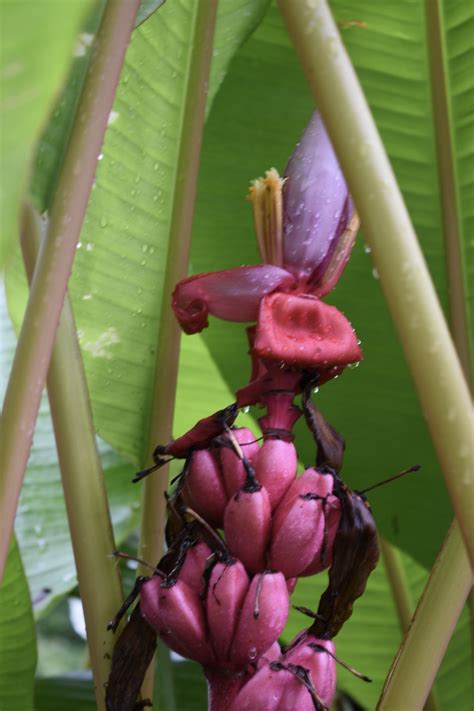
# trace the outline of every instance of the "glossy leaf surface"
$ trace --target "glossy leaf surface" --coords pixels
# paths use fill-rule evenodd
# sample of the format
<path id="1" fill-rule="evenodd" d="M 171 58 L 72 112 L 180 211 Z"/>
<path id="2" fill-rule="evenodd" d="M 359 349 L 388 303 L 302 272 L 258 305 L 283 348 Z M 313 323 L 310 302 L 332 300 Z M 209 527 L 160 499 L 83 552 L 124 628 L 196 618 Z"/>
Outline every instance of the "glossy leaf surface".
<path id="1" fill-rule="evenodd" d="M 18 226 L 17 217 L 21 196 L 27 185 L 32 149 L 40 134 L 59 89 L 66 76 L 73 54 L 78 32 L 84 17 L 91 5 L 90 0 L 72 0 L 66 4 L 48 0 L 42 3 L 20 2 L 1 3 L 2 36 L 0 60 L 2 105 L 2 119 L 1 144 L 3 187 L 1 207 L 0 262 L 1 266 L 9 254 L 17 236 Z"/>
<path id="2" fill-rule="evenodd" d="M 4 711 L 14 711 L 19 708 L 29 711 L 33 709 L 34 672 L 36 665 L 36 641 L 34 623 L 28 585 L 16 541 L 14 538 L 11 544 L 4 578 L 0 591 L 0 708 Z"/>

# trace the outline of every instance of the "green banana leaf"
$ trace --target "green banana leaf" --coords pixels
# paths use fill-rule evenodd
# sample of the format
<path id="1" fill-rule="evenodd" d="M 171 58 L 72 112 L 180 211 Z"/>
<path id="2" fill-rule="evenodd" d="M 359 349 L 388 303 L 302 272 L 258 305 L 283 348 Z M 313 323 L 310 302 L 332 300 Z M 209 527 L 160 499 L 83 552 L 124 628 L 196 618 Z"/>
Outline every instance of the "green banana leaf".
<path id="1" fill-rule="evenodd" d="M 91 672 L 82 672 L 75 674 L 52 677 L 39 678 L 36 683 L 35 694 L 36 711 L 62 711 L 66 704 L 69 711 L 92 711 L 96 709 Z M 205 683 L 198 665 L 190 662 L 177 662 L 172 664 L 176 690 L 178 711 L 202 711 L 206 706 L 207 693 Z M 170 711 L 169 707 L 163 706 L 164 711 Z"/>
<path id="2" fill-rule="evenodd" d="M 0 708 L 4 711 L 15 711 L 20 708 L 29 711 L 33 709 L 34 674 L 36 665 L 36 637 L 27 580 L 16 541 L 13 537 L 11 544 L 6 567 L 5 576 L 0 591 Z"/>
<path id="3" fill-rule="evenodd" d="M 18 232 L 17 215 L 21 197 L 27 186 L 32 149 L 42 130 L 50 109 L 65 78 L 73 55 L 77 34 L 85 15 L 91 4 L 90 0 L 71 0 L 67 3 L 47 2 L 38 3 L 26 2 L 2 2 L 0 9 L 2 25 L 2 38 L 0 53 L 2 118 L 1 145 L 1 168 L 4 187 L 1 200 L 0 267 L 5 262 Z"/>

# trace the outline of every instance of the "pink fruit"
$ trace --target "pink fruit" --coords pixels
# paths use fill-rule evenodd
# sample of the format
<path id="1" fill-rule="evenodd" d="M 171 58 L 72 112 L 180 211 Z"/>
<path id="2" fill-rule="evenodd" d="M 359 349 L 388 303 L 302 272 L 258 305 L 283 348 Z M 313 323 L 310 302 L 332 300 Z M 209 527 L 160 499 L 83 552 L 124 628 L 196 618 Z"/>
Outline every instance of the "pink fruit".
<path id="1" fill-rule="evenodd" d="M 255 573 L 261 571 L 265 568 L 265 557 L 270 535 L 271 521 L 271 509 L 268 495 L 265 488 L 255 484 L 253 490 L 245 486 L 236 493 L 228 503 L 224 517 L 224 529 L 227 545 L 231 553 L 239 559 L 250 573 Z"/>
<path id="2" fill-rule="evenodd" d="M 179 580 L 168 586 L 158 577 L 153 577 L 143 585 L 141 592 L 140 605 L 143 616 L 170 648 L 180 654 L 204 665 L 215 663 L 213 652 L 207 640 L 206 629 L 203 607 L 199 596 L 185 583 Z"/>
<path id="3" fill-rule="evenodd" d="M 203 594 L 205 587 L 204 572 L 207 559 L 211 556 L 211 550 L 205 543 L 201 542 L 193 546 L 187 551 L 185 561 L 179 573 L 179 579 L 190 587 L 199 595 Z"/>
<path id="4" fill-rule="evenodd" d="M 333 656 L 335 653 L 335 646 L 333 641 L 317 639 L 311 634 L 302 636 L 301 640 L 284 655 L 284 662 L 300 665 L 308 669 L 311 682 L 319 698 L 329 707 L 332 702 L 336 687 L 336 662 Z M 323 650 L 327 650 L 328 654 Z"/>
<path id="5" fill-rule="evenodd" d="M 264 664 L 256 673 L 242 688 L 230 706 L 229 711 L 280 711 L 280 702 L 283 696 L 286 684 L 292 681 L 292 676 L 290 672 L 273 671 L 269 664 Z"/>
<path id="6" fill-rule="evenodd" d="M 222 447 L 220 451 L 220 458 L 225 489 L 229 500 L 243 485 L 246 478 L 246 473 L 244 465 L 242 461 L 229 443 L 229 446 Z M 233 435 L 241 447 L 243 455 L 250 461 L 255 457 L 260 448 L 258 442 L 255 441 L 255 436 L 248 428 L 237 428 L 232 430 Z"/>
<path id="7" fill-rule="evenodd" d="M 193 509 L 214 527 L 221 527 L 225 508 L 227 504 L 227 497 L 221 477 L 215 452 L 207 448 L 193 452 L 190 466 L 187 473 L 182 493 L 185 503 Z"/>
<path id="8" fill-rule="evenodd" d="M 278 669 L 278 665 L 265 663 L 257 672 L 241 689 L 231 705 L 228 711 L 314 711 L 314 705 L 309 691 L 295 673 L 282 666 Z"/>
<path id="9" fill-rule="evenodd" d="M 333 495 L 329 495 L 326 500 L 323 513 L 325 518 L 325 530 L 323 536 L 323 543 L 321 549 L 317 551 L 312 561 L 305 570 L 301 573 L 301 577 L 310 576 L 316 574 L 329 567 L 332 563 L 332 551 L 334 542 L 339 526 L 341 516 L 340 503 L 339 499 Z"/>
<path id="10" fill-rule="evenodd" d="M 271 568 L 282 571 L 287 578 L 298 577 L 309 566 L 320 553 L 326 543 L 325 531 L 326 527 L 325 510 L 322 499 L 332 491 L 333 481 L 332 476 L 322 474 L 312 469 L 308 469 L 291 485 L 274 514 L 272 526 L 271 543 L 269 554 L 269 564 Z"/>
<path id="11" fill-rule="evenodd" d="M 295 478 L 297 469 L 297 455 L 293 443 L 285 441 L 281 439 L 266 439 L 253 461 L 253 464 L 257 480 L 266 488 L 269 498 L 271 507 L 273 512 L 277 506 Z"/>
<path id="12" fill-rule="evenodd" d="M 249 662 L 253 662 L 275 642 L 283 630 L 287 620 L 289 611 L 289 596 L 284 576 L 280 573 L 264 573 L 254 576 L 244 600 L 232 646 L 230 658 L 235 667 L 245 667 Z"/>
<path id="13" fill-rule="evenodd" d="M 218 563 L 214 566 L 210 577 L 207 594 L 206 605 L 207 620 L 210 634 L 210 638 L 220 666 L 224 666 L 228 659 L 229 651 L 236 627 L 241 608 L 250 583 L 249 578 L 240 560 L 230 564 Z"/>
<path id="14" fill-rule="evenodd" d="M 270 648 L 259 657 L 257 661 L 257 669 L 259 669 L 263 666 L 279 659 L 281 655 L 281 648 L 278 640 L 272 644 Z"/>

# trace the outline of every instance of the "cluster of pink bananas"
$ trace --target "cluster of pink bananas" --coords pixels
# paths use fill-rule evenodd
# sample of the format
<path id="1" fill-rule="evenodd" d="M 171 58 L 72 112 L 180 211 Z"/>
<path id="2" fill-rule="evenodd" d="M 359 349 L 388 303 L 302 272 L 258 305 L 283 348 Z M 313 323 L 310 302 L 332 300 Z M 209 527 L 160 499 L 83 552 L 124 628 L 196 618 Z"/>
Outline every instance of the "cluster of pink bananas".
<path id="1" fill-rule="evenodd" d="M 252 466 L 247 458 L 241 459 L 224 445 L 218 445 L 236 479 L 243 475 L 243 483 L 225 506 L 223 517 L 225 543 L 215 542 L 206 527 L 201 528 L 194 515 L 205 518 L 206 508 L 183 509 L 193 522 L 184 527 L 176 543 L 171 570 L 166 574 L 161 571 L 145 583 L 141 591 L 141 612 L 163 641 L 174 651 L 204 665 L 211 689 L 211 709 L 220 709 L 231 704 L 230 709 L 313 709 L 315 700 L 322 708 L 330 704 L 335 688 L 336 677 L 333 641 L 319 638 L 309 630 L 300 635 L 283 653 L 277 641 L 286 624 L 290 607 L 290 595 L 295 586 L 297 576 L 313 574 L 330 565 L 332 547 L 340 516 L 340 501 L 332 493 L 333 477 L 310 468 L 296 479 L 296 462 L 293 456 L 292 475 L 276 494 L 273 510 L 266 487 L 258 483 Z M 205 466 L 200 471 L 201 484 L 208 470 L 212 478 L 216 476 L 216 453 L 206 448 L 193 453 L 185 482 L 188 497 L 194 483 L 190 473 L 204 460 Z M 254 455 L 256 471 L 266 451 L 275 466 L 275 455 L 283 441 L 267 439 Z M 249 430 L 236 428 L 230 436 L 249 442 Z"/>
<path id="2" fill-rule="evenodd" d="M 254 574 L 268 569 L 280 571 L 288 579 L 316 574 L 330 565 L 332 544 L 338 527 L 340 516 L 340 500 L 332 494 L 333 477 L 310 468 L 296 479 L 297 457 L 293 443 L 278 439 L 265 439 L 261 449 L 250 430 L 241 428 L 232 431 L 233 440 L 240 445 L 245 458 L 239 458 L 238 454 L 228 447 L 225 435 L 216 447 L 197 451 L 192 456 L 182 492 L 184 502 L 212 525 L 224 530 L 226 544 L 230 553 L 242 562 L 248 572 Z"/>
<path id="3" fill-rule="evenodd" d="M 192 334 L 207 326 L 208 314 L 235 321 L 256 321 L 248 330 L 253 369 L 249 384 L 237 392 L 236 404 L 203 420 L 182 437 L 156 449 L 154 470 L 174 456 L 186 460 L 174 494 L 169 498 L 168 551 L 141 589 L 140 612 L 151 627 L 172 650 L 203 665 L 209 684 L 212 711 L 284 711 L 328 708 L 336 686 L 334 637 L 348 616 L 378 558 L 375 526 L 365 499 L 347 488 L 339 476 L 344 442 L 311 404 L 311 389 L 338 375 L 348 365 L 362 358 L 356 334 L 342 313 L 320 300 L 337 282 L 350 255 L 358 224 L 343 176 L 319 115 L 314 114 L 281 179 L 274 169 L 252 184 L 250 196 L 263 264 L 190 277 L 176 286 L 172 305 L 184 331 Z M 277 641 L 285 626 L 297 577 L 316 574 L 329 567 L 329 585 L 313 615 L 314 622 L 283 650 Z M 297 455 L 291 430 L 302 411 L 317 444 L 316 466 L 297 476 Z M 249 429 L 233 427 L 239 408 L 256 404 L 266 409 L 259 421 L 263 436 L 257 439 Z M 303 410 L 292 402 L 302 392 Z"/>

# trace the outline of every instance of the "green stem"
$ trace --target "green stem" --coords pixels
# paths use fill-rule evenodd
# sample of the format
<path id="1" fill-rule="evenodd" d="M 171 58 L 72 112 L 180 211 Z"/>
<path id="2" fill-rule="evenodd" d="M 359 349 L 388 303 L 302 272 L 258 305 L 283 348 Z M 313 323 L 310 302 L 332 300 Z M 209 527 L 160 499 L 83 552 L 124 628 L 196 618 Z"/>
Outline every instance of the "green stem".
<path id="1" fill-rule="evenodd" d="M 405 635 L 408 630 L 411 623 L 413 612 L 415 606 L 413 600 L 407 578 L 400 551 L 388 541 L 381 537 L 380 544 L 385 569 L 392 593 L 399 620 L 402 635 Z M 432 687 L 424 707 L 424 711 L 437 711 L 438 705 L 434 689 Z"/>
<path id="2" fill-rule="evenodd" d="M 98 709 L 105 709 L 104 687 L 109 675 L 114 636 L 105 629 L 123 601 L 119 570 L 111 555 L 115 547 L 104 479 L 96 444 L 92 415 L 73 313 L 68 296 L 66 296 L 54 345 L 47 378 L 48 392 L 71 536 L 75 559 L 80 593 L 87 627 L 87 638 Z M 31 283 L 39 247 L 39 218 L 31 206 L 27 204 L 23 211 L 21 242 L 27 275 Z"/>
<path id="3" fill-rule="evenodd" d="M 308 3 L 279 0 L 280 7 L 355 200 L 392 317 L 402 343 L 445 478 L 448 491 L 470 557 L 474 563 L 474 479 L 472 469 L 472 443 L 473 418 L 469 391 L 432 282 L 407 211 L 372 116 L 329 9 L 325 0 L 314 0 Z"/>
<path id="4" fill-rule="evenodd" d="M 456 347 L 468 384 L 472 383 L 469 331 L 466 310 L 466 276 L 461 253 L 461 245 L 463 241 L 461 212 L 458 185 L 457 166 L 455 158 L 455 137 L 450 100 L 449 73 L 447 63 L 443 12 L 440 0 L 425 0 L 425 9 L 431 78 L 435 132 L 436 137 L 438 174 L 442 209 L 447 272 L 450 325 Z"/>
<path id="5" fill-rule="evenodd" d="M 191 51 L 189 55 L 188 76 L 182 119 L 180 149 L 175 173 L 174 196 L 163 299 L 155 366 L 155 374 L 148 444 L 147 459 L 151 464 L 150 455 L 157 443 L 167 443 L 171 438 L 179 358 L 180 330 L 170 308 L 171 294 L 177 282 L 187 275 L 195 199 L 206 104 L 208 82 L 212 53 L 214 31 L 218 0 L 194 3 L 194 34 Z M 168 483 L 168 471 L 166 467 L 157 475 L 148 477 L 145 481 L 143 494 L 141 538 L 139 556 L 155 564 L 163 555 L 164 528 L 166 516 L 164 493 Z M 144 694 L 150 697 L 150 688 L 145 688 Z"/>
<path id="6" fill-rule="evenodd" d="M 155 708 L 162 708 L 168 711 L 177 711 L 176 698 L 175 700 L 173 673 L 173 663 L 170 657 L 169 648 L 159 639 L 157 640 L 156 661 L 154 672 L 154 686 L 156 689 L 156 697 L 154 703 Z"/>
<path id="7" fill-rule="evenodd" d="M 428 582 L 418 604 L 410 627 L 402 643 L 388 676 L 377 707 L 378 711 L 398 711 L 402 709 L 422 709 L 460 613 L 469 593 L 473 579 L 466 553 L 457 523 L 453 521 L 434 565 Z"/>
<path id="8" fill-rule="evenodd" d="M 109 0 L 103 15 L 72 131 L 51 212 L 48 234 L 42 243 L 4 401 L 0 435 L 0 579 L 2 579 L 5 562 L 42 392 L 82 223 L 94 177 L 97 159 L 113 101 L 122 63 L 140 0 Z"/>
<path id="9" fill-rule="evenodd" d="M 404 567 L 401 558 L 400 552 L 387 540 L 381 537 L 380 544 L 385 569 L 391 589 L 399 620 L 402 633 L 405 633 L 408 628 L 411 621 L 414 607 L 414 603 L 408 583 Z"/>
<path id="10" fill-rule="evenodd" d="M 456 138 L 453 124 L 449 70 L 445 37 L 446 31 L 441 0 L 425 0 L 425 8 L 433 106 L 437 153 L 438 177 L 441 199 L 448 285 L 448 299 L 451 331 L 466 379 L 472 391 L 472 345 L 466 311 L 466 274 L 461 249 L 464 240 L 457 170 L 457 163 L 455 158 Z M 471 629 L 471 646 L 474 657 L 474 591 L 470 599 Z"/>

